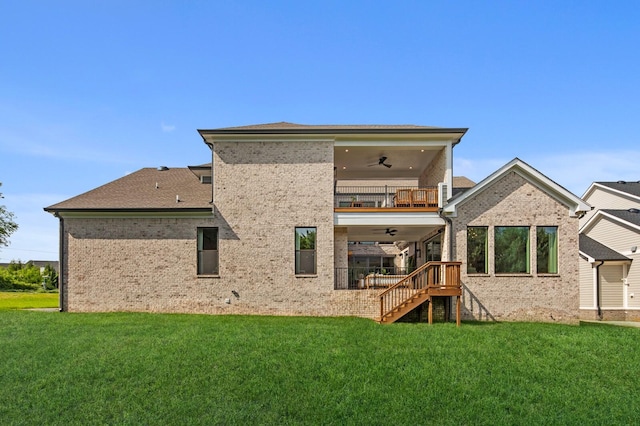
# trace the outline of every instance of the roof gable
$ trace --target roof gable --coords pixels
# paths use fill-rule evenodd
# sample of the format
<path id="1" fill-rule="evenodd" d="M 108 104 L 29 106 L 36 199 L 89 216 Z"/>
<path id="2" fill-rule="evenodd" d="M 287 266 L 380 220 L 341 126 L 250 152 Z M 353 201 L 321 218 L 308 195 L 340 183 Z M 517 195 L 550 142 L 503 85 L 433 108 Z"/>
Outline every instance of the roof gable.
<path id="1" fill-rule="evenodd" d="M 625 225 L 629 227 L 637 229 L 640 233 L 640 210 L 635 208 L 619 210 L 613 209 L 602 209 L 597 211 L 581 228 L 580 232 L 586 232 L 593 228 L 598 222 L 604 218 L 607 218 L 619 224 Z"/>
<path id="2" fill-rule="evenodd" d="M 619 181 L 615 182 L 593 182 L 585 192 L 582 198 L 586 199 L 592 195 L 598 189 L 626 198 L 634 199 L 640 202 L 640 181 L 634 182 Z"/>
<path id="3" fill-rule="evenodd" d="M 480 193 L 506 175 L 511 172 L 516 173 L 535 186 L 566 206 L 569 210 L 571 216 L 579 216 L 590 210 L 591 206 L 575 195 L 550 179 L 537 170 L 518 158 L 517 157 L 477 184 L 468 190 L 452 198 L 443 208 L 443 212 L 448 215 L 454 217 L 457 215 L 457 207 L 468 201 Z"/>

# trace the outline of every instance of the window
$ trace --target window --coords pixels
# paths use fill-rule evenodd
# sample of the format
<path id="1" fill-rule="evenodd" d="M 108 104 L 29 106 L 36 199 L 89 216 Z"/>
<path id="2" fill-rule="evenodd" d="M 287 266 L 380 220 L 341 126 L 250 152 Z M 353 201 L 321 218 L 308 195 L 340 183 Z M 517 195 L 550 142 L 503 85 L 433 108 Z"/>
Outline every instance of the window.
<path id="1" fill-rule="evenodd" d="M 495 248 L 494 252 L 495 262 L 495 273 L 530 273 L 530 264 L 529 260 L 530 256 L 529 231 L 529 227 L 521 227 L 517 226 L 505 227 L 497 227 L 495 229 Z"/>
<path id="2" fill-rule="evenodd" d="M 295 227 L 295 274 L 308 275 L 312 275 L 316 274 L 316 236 L 317 232 L 315 227 Z"/>
<path id="3" fill-rule="evenodd" d="M 488 231 L 487 227 L 467 227 L 467 274 L 478 273 L 488 274 L 488 237 Z"/>
<path id="4" fill-rule="evenodd" d="M 537 240 L 536 249 L 537 255 L 537 273 L 558 274 L 558 256 L 557 227 L 537 227 Z"/>
<path id="5" fill-rule="evenodd" d="M 198 275 L 217 275 L 219 272 L 218 249 L 218 228 L 198 228 L 197 242 L 198 248 Z"/>
<path id="6" fill-rule="evenodd" d="M 438 262 L 441 261 L 441 238 L 442 234 L 439 234 L 425 242 L 424 247 L 425 245 L 425 262 L 436 261 Z"/>

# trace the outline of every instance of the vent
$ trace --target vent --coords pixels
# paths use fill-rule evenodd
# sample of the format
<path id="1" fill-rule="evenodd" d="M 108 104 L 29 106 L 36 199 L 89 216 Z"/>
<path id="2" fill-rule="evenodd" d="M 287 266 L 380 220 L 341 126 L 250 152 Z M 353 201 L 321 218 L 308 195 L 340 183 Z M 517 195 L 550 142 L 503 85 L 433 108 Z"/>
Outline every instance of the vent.
<path id="1" fill-rule="evenodd" d="M 170 169 L 166 166 L 160 166 L 156 169 L 159 171 L 166 171 Z"/>
<path id="2" fill-rule="evenodd" d="M 629 211 L 627 212 L 634 213 L 640 213 L 640 209 L 635 208 L 631 208 L 627 210 Z"/>
<path id="3" fill-rule="evenodd" d="M 204 176 L 200 176 L 200 179 L 201 183 L 206 184 L 211 184 L 212 182 L 212 176 L 210 175 L 202 175 Z"/>
<path id="4" fill-rule="evenodd" d="M 626 184 L 626 181 L 622 180 L 617 181 L 618 184 Z"/>
<path id="5" fill-rule="evenodd" d="M 448 197 L 447 192 L 448 194 L 448 188 L 447 184 L 443 182 L 439 182 L 438 185 L 438 208 L 443 208 L 447 203 Z"/>

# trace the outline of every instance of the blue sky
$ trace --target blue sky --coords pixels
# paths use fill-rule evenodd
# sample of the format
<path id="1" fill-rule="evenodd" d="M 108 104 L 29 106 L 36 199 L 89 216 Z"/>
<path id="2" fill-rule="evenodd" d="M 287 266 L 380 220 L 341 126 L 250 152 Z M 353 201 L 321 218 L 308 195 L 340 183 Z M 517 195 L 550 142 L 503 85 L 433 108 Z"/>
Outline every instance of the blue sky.
<path id="1" fill-rule="evenodd" d="M 209 162 L 209 153 L 195 129 L 284 121 L 312 124 L 412 124 L 470 128 L 454 152 L 454 173 L 478 181 L 516 156 L 580 196 L 593 180 L 640 180 L 640 145 L 634 129 L 640 115 L 640 2 L 634 1 L 268 1 L 31 1 L 0 2 L 0 191 L 6 197 L 0 202 L 15 213 L 20 228 L 7 248 L 0 248 L 0 261 L 58 258 L 58 221 L 41 209 L 142 168 L 165 165 L 178 167 Z"/>

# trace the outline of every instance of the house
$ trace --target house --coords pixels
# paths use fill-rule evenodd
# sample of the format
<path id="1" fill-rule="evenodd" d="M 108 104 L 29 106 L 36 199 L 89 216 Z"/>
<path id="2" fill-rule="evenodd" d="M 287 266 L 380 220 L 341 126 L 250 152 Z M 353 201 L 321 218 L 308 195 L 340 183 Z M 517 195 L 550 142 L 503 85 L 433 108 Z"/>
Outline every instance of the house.
<path id="1" fill-rule="evenodd" d="M 580 308 L 581 318 L 607 320 L 640 320 L 640 214 L 640 181 L 634 182 L 616 181 L 618 182 L 594 182 L 582 197 L 595 208 L 580 220 Z"/>
<path id="2" fill-rule="evenodd" d="M 478 184 L 453 177 L 453 151 L 468 129 L 399 125 L 303 125 L 284 122 L 198 131 L 210 152 L 211 162 L 187 168 L 147 168 L 45 209 L 61 219 L 61 309 L 71 311 L 128 311 L 335 316 L 348 315 L 392 322 L 419 311 L 446 318 L 512 320 L 575 321 L 578 317 L 578 218 L 591 207 L 517 158 Z"/>
<path id="3" fill-rule="evenodd" d="M 23 264 L 26 265 L 31 265 L 36 267 L 43 273 L 47 265 L 54 269 L 57 273 L 59 270 L 58 261 L 36 260 L 29 260 Z M 6 268 L 10 266 L 13 262 L 8 263 L 0 263 L 0 268 Z"/>

